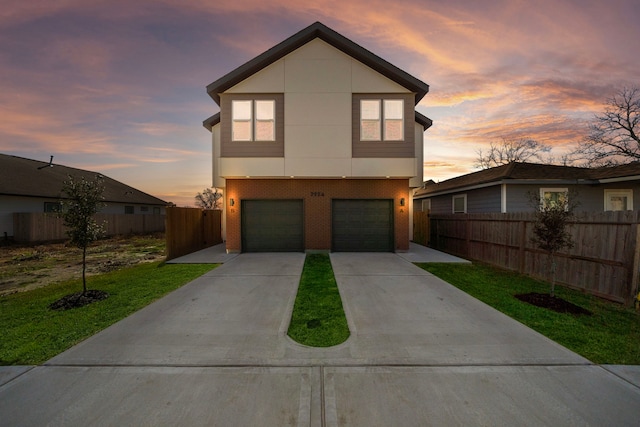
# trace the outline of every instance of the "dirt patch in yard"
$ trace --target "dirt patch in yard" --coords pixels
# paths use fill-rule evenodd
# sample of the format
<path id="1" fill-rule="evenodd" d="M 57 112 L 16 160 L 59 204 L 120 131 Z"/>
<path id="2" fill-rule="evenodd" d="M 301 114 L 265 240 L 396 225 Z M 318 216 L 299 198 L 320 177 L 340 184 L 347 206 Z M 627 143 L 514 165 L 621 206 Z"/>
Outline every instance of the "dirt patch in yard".
<path id="1" fill-rule="evenodd" d="M 20 245 L 14 244 L 0 247 L 0 296 L 17 292 L 26 291 L 58 282 L 80 278 L 82 273 L 82 254 L 81 250 L 66 243 L 50 243 L 34 245 Z M 120 236 L 98 241 L 91 245 L 87 253 L 87 275 L 93 275 L 103 273 L 146 262 L 161 261 L 165 259 L 165 237 L 163 232 L 151 235 L 133 236 Z"/>
<path id="2" fill-rule="evenodd" d="M 536 306 L 546 308 L 561 313 L 569 313 L 575 315 L 593 315 L 590 311 L 565 300 L 548 294 L 536 293 L 529 293 L 525 294 L 518 294 L 514 296 L 520 300 Z"/>

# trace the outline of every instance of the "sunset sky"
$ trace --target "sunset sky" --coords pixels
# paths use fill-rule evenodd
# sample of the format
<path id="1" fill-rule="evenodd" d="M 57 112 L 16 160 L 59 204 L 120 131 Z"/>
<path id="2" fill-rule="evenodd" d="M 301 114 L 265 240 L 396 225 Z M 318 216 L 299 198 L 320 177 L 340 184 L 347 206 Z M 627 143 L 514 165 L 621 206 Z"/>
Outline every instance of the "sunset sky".
<path id="1" fill-rule="evenodd" d="M 374 0 L 299 1 L 295 0 L 0 0 L 0 151 L 4 153 L 46 161 L 54 154 L 54 163 L 96 171 L 180 206 L 194 205 L 194 194 L 211 185 L 211 137 L 201 122 L 219 110 L 206 92 L 205 86 L 317 20 L 430 85 L 430 91 L 416 108 L 435 122 L 425 134 L 425 179 L 442 180 L 473 171 L 477 150 L 503 138 L 529 137 L 553 146 L 558 157 L 587 133 L 587 124 L 617 89 L 640 83 L 640 0 L 447 0 L 398 0 L 393 2 Z"/>

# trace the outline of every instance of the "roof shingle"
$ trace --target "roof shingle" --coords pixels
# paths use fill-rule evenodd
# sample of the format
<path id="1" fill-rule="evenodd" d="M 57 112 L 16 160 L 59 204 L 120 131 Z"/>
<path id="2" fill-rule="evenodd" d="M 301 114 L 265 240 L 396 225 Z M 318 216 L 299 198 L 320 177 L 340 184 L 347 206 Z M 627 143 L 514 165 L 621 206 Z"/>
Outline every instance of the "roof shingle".
<path id="1" fill-rule="evenodd" d="M 53 198 L 63 198 L 61 192 L 64 181 L 68 179 L 69 175 L 76 177 L 83 177 L 88 180 L 93 180 L 98 173 L 52 163 L 49 167 L 49 163 L 0 153 L 0 195 L 6 195 Z M 167 202 L 101 174 L 104 178 L 105 191 L 104 192 L 105 202 L 129 203 L 166 206 Z"/>
<path id="2" fill-rule="evenodd" d="M 575 180 L 596 182 L 603 179 L 640 176 L 640 161 L 618 166 L 597 168 L 587 168 L 520 162 L 513 162 L 508 164 L 495 167 L 464 175 L 437 183 L 433 182 L 427 183 L 424 188 L 416 191 L 415 196 L 426 196 L 437 193 L 447 192 L 469 187 L 485 184 L 503 182 L 509 180 Z"/>

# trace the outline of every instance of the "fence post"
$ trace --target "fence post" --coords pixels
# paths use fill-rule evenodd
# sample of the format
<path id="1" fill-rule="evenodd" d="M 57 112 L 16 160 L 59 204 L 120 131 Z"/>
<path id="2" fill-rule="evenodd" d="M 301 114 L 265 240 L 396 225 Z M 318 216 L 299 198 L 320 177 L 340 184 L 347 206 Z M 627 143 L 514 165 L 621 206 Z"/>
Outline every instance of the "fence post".
<path id="1" fill-rule="evenodd" d="M 638 295 L 639 289 L 640 267 L 640 224 L 632 224 L 633 229 L 632 232 L 635 232 L 635 239 L 632 240 L 634 244 L 633 251 L 633 261 L 631 264 L 630 284 L 629 289 L 630 295 L 626 298 L 625 305 L 633 305 L 633 300 Z"/>
<path id="2" fill-rule="evenodd" d="M 525 250 L 526 244 L 526 221 L 523 220 L 519 222 L 520 233 L 519 240 L 518 263 L 518 273 L 523 274 L 525 270 L 525 258 L 526 254 Z"/>
<path id="3" fill-rule="evenodd" d="M 465 222 L 466 220 L 465 228 L 466 236 L 465 252 L 465 256 L 469 256 L 471 251 L 470 252 L 471 234 L 471 220 L 469 214 L 465 214 Z"/>

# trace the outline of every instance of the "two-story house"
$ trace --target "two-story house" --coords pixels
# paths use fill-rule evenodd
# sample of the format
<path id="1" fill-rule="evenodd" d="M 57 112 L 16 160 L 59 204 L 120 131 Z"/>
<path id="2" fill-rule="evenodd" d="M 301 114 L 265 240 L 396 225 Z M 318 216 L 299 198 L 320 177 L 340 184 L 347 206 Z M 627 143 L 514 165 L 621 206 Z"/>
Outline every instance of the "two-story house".
<path id="1" fill-rule="evenodd" d="M 207 86 L 207 92 L 220 107 L 220 112 L 204 121 L 204 126 L 212 132 L 213 160 L 213 186 L 223 189 L 225 197 L 223 220 L 227 252 L 273 251 L 408 251 L 412 223 L 410 213 L 412 206 L 411 189 L 423 185 L 423 133 L 433 122 L 415 110 L 415 106 L 428 92 L 429 86 L 320 23 L 315 23 Z"/>

